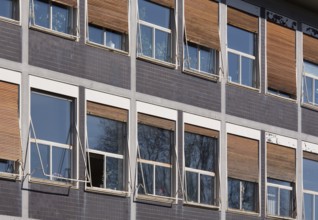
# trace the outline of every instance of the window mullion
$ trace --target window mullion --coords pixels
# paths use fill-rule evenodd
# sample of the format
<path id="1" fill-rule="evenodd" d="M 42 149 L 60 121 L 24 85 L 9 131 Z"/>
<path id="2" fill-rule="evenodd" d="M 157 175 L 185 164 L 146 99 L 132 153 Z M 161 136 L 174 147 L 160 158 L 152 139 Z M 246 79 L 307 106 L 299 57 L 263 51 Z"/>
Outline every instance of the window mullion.
<path id="1" fill-rule="evenodd" d="M 53 166 L 52 158 L 53 160 L 52 154 L 52 150 L 53 146 L 51 144 L 50 146 L 50 171 L 49 176 L 50 174 L 50 179 L 51 181 L 53 179 L 52 175 L 53 171 L 52 173 L 53 168 L 52 164 Z M 44 169 L 43 172 L 45 172 Z"/>
<path id="2" fill-rule="evenodd" d="M 312 196 L 313 200 L 313 207 L 312 208 L 313 220 L 315 219 L 316 212 L 315 208 L 316 198 L 315 197 L 317 196 L 314 195 Z"/>
<path id="3" fill-rule="evenodd" d="M 152 57 L 155 58 L 155 49 L 156 51 L 155 42 L 156 39 L 155 38 L 155 33 L 156 31 L 154 27 L 151 29 L 153 29 L 152 33 L 153 31 L 152 42 L 153 40 L 152 45 Z"/>
<path id="4" fill-rule="evenodd" d="M 242 55 L 239 55 L 239 83 L 242 84 L 242 63 L 241 65 L 242 61 Z"/>
<path id="5" fill-rule="evenodd" d="M 198 173 L 198 203 L 202 202 L 200 200 L 200 192 L 201 188 L 200 183 L 200 175 L 202 174 Z"/>
<path id="6" fill-rule="evenodd" d="M 278 199 L 277 204 L 278 202 L 277 207 L 278 211 L 277 209 L 278 216 L 280 216 L 280 188 L 278 188 Z"/>
<path id="7" fill-rule="evenodd" d="M 49 14 L 50 13 L 49 17 L 50 23 L 49 21 L 50 25 L 50 29 L 53 30 L 53 6 L 51 1 L 50 3 L 50 10 Z"/>
<path id="8" fill-rule="evenodd" d="M 242 181 L 240 181 L 240 202 L 239 207 L 240 205 L 240 210 L 242 210 L 242 196 L 243 190 Z"/>
<path id="9" fill-rule="evenodd" d="M 155 190 L 155 186 L 156 188 L 155 183 L 156 177 L 155 179 L 156 173 L 155 172 L 156 168 L 155 170 L 156 165 L 153 165 L 153 195 L 156 195 Z"/>
<path id="10" fill-rule="evenodd" d="M 106 163 L 107 164 L 106 158 L 107 159 L 106 155 L 105 157 L 104 155 L 104 173 L 103 171 L 104 179 L 103 186 L 106 190 L 106 185 L 107 187 L 106 183 L 107 171 L 106 172 L 107 167 Z"/>
<path id="11" fill-rule="evenodd" d="M 200 55 L 201 51 L 199 45 L 197 48 L 197 62 L 198 60 L 197 65 L 198 65 L 197 68 L 200 72 L 201 70 L 201 64 L 200 59 L 201 53 Z"/>
<path id="12" fill-rule="evenodd" d="M 103 35 L 103 42 L 104 40 L 103 45 L 107 46 L 106 45 L 107 39 L 106 38 L 107 36 L 106 31 L 107 30 L 103 29 L 104 33 L 103 32 L 104 37 Z"/>

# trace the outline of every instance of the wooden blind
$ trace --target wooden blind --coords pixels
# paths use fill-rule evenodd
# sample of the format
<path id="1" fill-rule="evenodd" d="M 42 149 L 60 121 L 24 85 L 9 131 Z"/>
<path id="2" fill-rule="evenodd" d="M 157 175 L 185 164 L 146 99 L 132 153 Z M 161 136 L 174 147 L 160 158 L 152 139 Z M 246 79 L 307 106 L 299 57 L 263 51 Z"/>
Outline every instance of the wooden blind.
<path id="1" fill-rule="evenodd" d="M 173 8 L 175 7 L 175 1 L 173 0 L 150 0 L 150 1 L 161 5 L 166 7 Z"/>
<path id="2" fill-rule="evenodd" d="M 168 130 L 175 130 L 175 121 L 170 120 L 153 116 L 141 113 L 138 113 L 138 123 L 144 124 L 152 126 L 157 127 Z"/>
<path id="3" fill-rule="evenodd" d="M 296 58 L 295 49 L 295 31 L 279 25 L 267 21 L 267 67 L 268 87 L 275 90 L 290 94 L 292 98 L 296 98 Z"/>
<path id="4" fill-rule="evenodd" d="M 68 6 L 76 8 L 77 6 L 77 0 L 52 0 L 52 2 L 54 2 Z"/>
<path id="5" fill-rule="evenodd" d="M 218 50 L 220 49 L 219 28 L 218 22 L 219 12 L 219 7 L 218 3 L 213 1 L 207 0 L 185 0 L 185 22 L 186 40 L 193 43 Z"/>
<path id="6" fill-rule="evenodd" d="M 305 60 L 312 62 L 317 64 L 318 62 L 318 39 L 312 37 L 307 35 L 303 35 L 303 55 Z"/>
<path id="7" fill-rule="evenodd" d="M 258 17 L 248 14 L 230 7 L 228 7 L 228 24 L 229 24 L 248 31 L 251 32 L 258 33 L 258 29 L 259 25 L 258 21 Z"/>
<path id="8" fill-rule="evenodd" d="M 309 152 L 303 151 L 303 158 L 311 160 L 318 161 L 318 154 Z"/>
<path id="9" fill-rule="evenodd" d="M 114 120 L 118 121 L 127 122 L 128 118 L 128 111 L 124 109 L 114 107 L 106 105 L 104 105 L 93 102 L 88 101 L 87 104 L 87 113 L 93 115 L 97 116 Z"/>
<path id="10" fill-rule="evenodd" d="M 285 181 L 291 182 L 295 182 L 296 178 L 296 150 L 292 148 L 279 145 L 271 144 L 272 143 L 267 143 L 267 173 L 268 177 Z"/>
<path id="11" fill-rule="evenodd" d="M 15 161 L 20 160 L 21 162 L 21 144 L 19 122 L 19 104 L 18 106 L 19 98 L 19 89 L 18 85 L 13 84 L 0 81 L 0 159 Z"/>
<path id="12" fill-rule="evenodd" d="M 88 21 L 89 23 L 109 29 L 123 33 L 128 33 L 128 0 L 88 0 Z"/>
<path id="13" fill-rule="evenodd" d="M 201 127 L 193 125 L 187 124 L 185 124 L 185 132 L 188 132 L 197 134 L 210 137 L 217 138 L 219 137 L 219 132 L 214 130 Z"/>
<path id="14" fill-rule="evenodd" d="M 258 141 L 256 140 L 230 134 L 228 134 L 228 174 L 229 177 L 253 182 L 258 182 L 259 178 L 259 152 Z"/>

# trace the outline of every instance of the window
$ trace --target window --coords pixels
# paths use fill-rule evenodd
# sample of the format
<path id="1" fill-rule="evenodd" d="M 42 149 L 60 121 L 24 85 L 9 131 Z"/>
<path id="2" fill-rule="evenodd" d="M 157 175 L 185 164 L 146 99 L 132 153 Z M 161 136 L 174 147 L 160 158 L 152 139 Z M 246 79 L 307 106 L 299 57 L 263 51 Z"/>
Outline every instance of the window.
<path id="1" fill-rule="evenodd" d="M 138 13 L 139 17 L 138 24 L 138 53 L 140 56 L 144 56 L 148 57 L 162 61 L 172 63 L 172 43 L 171 16 L 171 9 L 151 2 L 146 0 L 138 0 Z"/>
<path id="2" fill-rule="evenodd" d="M 311 153 L 307 152 L 304 152 L 303 167 L 303 179 L 304 201 L 304 212 L 303 212 L 305 220 L 314 220 L 318 218 L 318 187 L 317 183 L 318 179 L 318 155 L 316 154 Z"/>
<path id="3" fill-rule="evenodd" d="M 257 184 L 251 182 L 239 180 L 238 179 L 228 178 L 228 207 L 231 209 L 235 209 L 254 212 L 256 211 L 257 189 Z"/>
<path id="4" fill-rule="evenodd" d="M 293 190 L 292 183 L 284 181 L 268 178 L 267 181 L 267 210 L 269 215 L 274 216 L 289 217 L 293 217 Z"/>
<path id="5" fill-rule="evenodd" d="M 185 57 L 187 57 L 187 59 L 185 62 L 185 68 L 187 69 L 209 74 L 217 74 L 216 69 L 216 51 L 213 49 L 211 49 L 191 43 L 186 43 L 185 48 Z"/>
<path id="6" fill-rule="evenodd" d="M 217 133 L 211 130 L 191 125 L 186 124 L 185 127 L 184 145 L 185 165 L 185 177 L 186 199 L 186 203 L 197 203 L 207 205 L 216 205 L 216 176 L 215 172 L 217 164 L 217 156 L 216 152 L 217 144 L 217 139 L 211 135 Z M 199 132 L 201 131 L 207 131 L 205 132 Z"/>
<path id="7" fill-rule="evenodd" d="M 175 123 L 172 121 L 147 115 L 139 113 L 138 116 L 138 161 L 138 193 L 140 194 L 161 196 L 168 197 L 172 197 L 172 164 L 173 160 L 172 153 L 174 149 L 174 131 Z"/>
<path id="8" fill-rule="evenodd" d="M 303 83 L 303 102 L 306 103 L 314 105 L 318 105 L 318 66 L 312 63 L 308 62 L 305 61 L 304 64 Z"/>
<path id="9" fill-rule="evenodd" d="M 34 0 L 30 2 L 31 6 L 31 13 L 32 11 L 31 19 L 31 25 L 38 26 L 66 34 L 72 35 L 76 34 L 75 30 L 76 22 L 75 9 L 68 4 L 61 4 L 48 0 Z M 69 1 L 65 1 L 66 2 L 74 2 L 74 0 Z M 58 1 L 63 3 L 63 1 Z M 75 0 L 75 5 L 77 4 Z"/>
<path id="10" fill-rule="evenodd" d="M 255 42 L 256 36 L 254 33 L 229 25 L 227 26 L 228 34 L 228 69 L 229 73 L 228 78 L 229 81 L 250 87 L 257 88 L 258 86 L 258 81 L 256 71 L 256 44 Z"/>
<path id="11" fill-rule="evenodd" d="M 66 97 L 58 96 L 52 94 L 48 94 L 36 91 L 32 91 L 31 94 L 31 151 L 31 177 L 34 178 L 66 182 L 72 177 L 73 170 L 72 165 L 73 152 L 74 120 L 73 109 L 74 101 Z"/>
<path id="12" fill-rule="evenodd" d="M 124 158 L 127 146 L 127 118 L 128 114 L 126 110 L 120 109 L 91 102 L 88 102 L 87 107 L 88 111 L 87 120 L 88 144 L 89 146 L 88 152 L 92 182 L 92 187 L 102 188 L 120 191 L 125 190 L 125 162 Z"/>
<path id="13" fill-rule="evenodd" d="M 19 0 L 0 0 L 0 16 L 3 17 L 15 20 L 19 20 Z"/>

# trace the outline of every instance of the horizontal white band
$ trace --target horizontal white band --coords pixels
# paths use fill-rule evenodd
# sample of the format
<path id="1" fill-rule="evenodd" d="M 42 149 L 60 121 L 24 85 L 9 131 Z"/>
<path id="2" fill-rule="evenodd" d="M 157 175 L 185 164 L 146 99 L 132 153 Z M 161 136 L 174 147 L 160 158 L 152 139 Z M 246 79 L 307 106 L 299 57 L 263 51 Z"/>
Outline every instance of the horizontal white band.
<path id="1" fill-rule="evenodd" d="M 19 72 L 14 71 L 2 68 L 0 68 L 0 81 L 4 81 L 20 85 L 21 83 L 21 73 Z"/>
<path id="2" fill-rule="evenodd" d="M 302 149 L 305 151 L 318 154 L 318 144 L 315 144 L 307 142 L 302 142 Z"/>
<path id="3" fill-rule="evenodd" d="M 292 138 L 279 135 L 267 132 L 266 133 L 266 142 L 275 144 L 280 145 L 287 147 L 293 148 L 297 148 L 297 140 Z"/>
<path id="4" fill-rule="evenodd" d="M 221 125 L 220 121 L 209 118 L 204 117 L 187 113 L 183 113 L 183 119 L 184 123 L 186 123 L 198 126 L 203 127 L 214 130 L 220 131 L 220 127 Z"/>
<path id="5" fill-rule="evenodd" d="M 137 112 L 143 113 L 151 115 L 168 119 L 172 120 L 177 121 L 177 111 L 175 110 L 163 107 L 150 104 L 138 101 L 137 102 Z"/>
<path id="6" fill-rule="evenodd" d="M 261 132 L 258 130 L 253 129 L 237 125 L 228 123 L 226 125 L 226 129 L 227 133 L 228 133 L 244 137 L 257 140 L 260 140 L 260 136 Z"/>
<path id="7" fill-rule="evenodd" d="M 88 89 L 86 89 L 86 100 L 96 102 L 107 105 L 111 105 L 112 106 L 129 110 L 130 108 L 130 100 L 126 98 L 121 97 L 101 92 Z"/>

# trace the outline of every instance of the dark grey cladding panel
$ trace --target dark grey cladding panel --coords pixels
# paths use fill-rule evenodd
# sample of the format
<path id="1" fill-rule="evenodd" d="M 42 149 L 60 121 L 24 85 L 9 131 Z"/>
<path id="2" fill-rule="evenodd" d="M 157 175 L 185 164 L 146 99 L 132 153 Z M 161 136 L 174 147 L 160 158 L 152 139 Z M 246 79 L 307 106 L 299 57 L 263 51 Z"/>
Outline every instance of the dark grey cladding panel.
<path id="1" fill-rule="evenodd" d="M 292 101 L 288 101 L 281 98 L 261 94 L 256 91 L 251 90 L 237 86 L 228 85 L 226 88 L 226 110 L 227 114 L 233 115 L 239 117 L 263 123 L 296 131 L 297 129 L 297 107 L 296 103 Z"/>
<path id="2" fill-rule="evenodd" d="M 137 60 L 137 92 L 143 93 L 167 99 L 215 111 L 220 111 L 221 105 L 220 83 L 217 83 L 197 77 L 185 74 L 178 70 L 168 68 L 140 60 Z"/>
<path id="3" fill-rule="evenodd" d="M 0 215 L 16 216 L 20 216 L 22 215 L 22 211 L 21 190 L 21 186 L 20 182 L 13 181 L 9 180 L 0 179 Z"/>
<path id="4" fill-rule="evenodd" d="M 97 48 L 83 44 L 83 43 L 70 40 L 33 30 L 30 30 L 29 43 L 29 63 L 32 65 L 63 73 L 88 79 L 108 84 L 115 86 L 130 89 L 130 59 L 128 56 L 112 52 L 99 48 Z"/>
<path id="5" fill-rule="evenodd" d="M 21 26 L 8 23 L 9 22 L 0 21 L 0 58 L 2 58 L 7 59 L 12 61 L 21 62 L 22 60 L 22 31 Z"/>
<path id="6" fill-rule="evenodd" d="M 307 108 L 302 108 L 302 133 L 304 133 L 315 136 L 318 136 L 318 111 L 309 109 Z"/>

